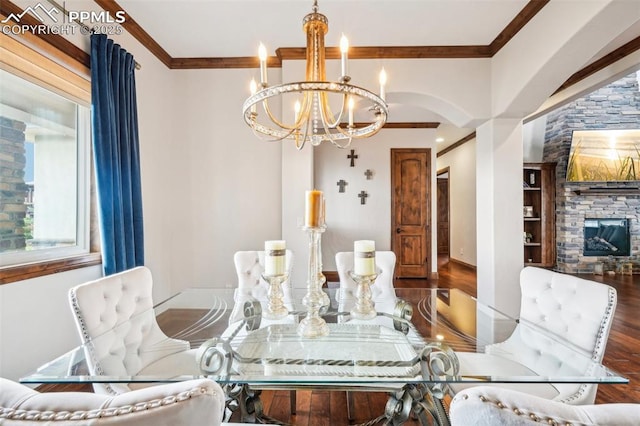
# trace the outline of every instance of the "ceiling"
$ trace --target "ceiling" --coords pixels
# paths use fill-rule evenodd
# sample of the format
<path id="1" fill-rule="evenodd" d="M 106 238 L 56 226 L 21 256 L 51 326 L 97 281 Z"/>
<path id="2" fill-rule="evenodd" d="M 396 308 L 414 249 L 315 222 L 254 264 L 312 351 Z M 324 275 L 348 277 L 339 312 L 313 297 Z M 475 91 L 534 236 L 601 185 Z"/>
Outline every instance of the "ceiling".
<path id="1" fill-rule="evenodd" d="M 306 42 L 302 27 L 302 18 L 312 10 L 313 0 L 118 0 L 117 4 L 147 32 L 171 58 L 223 58 L 256 57 L 259 43 L 264 43 L 270 56 L 275 56 L 278 48 L 304 47 Z M 329 31 L 325 38 L 326 46 L 338 46 L 340 37 L 343 33 L 348 37 L 351 46 L 408 47 L 443 46 L 451 47 L 476 46 L 487 47 L 509 28 L 510 23 L 518 21 L 529 4 L 528 0 L 319 0 L 319 11 L 329 19 Z M 446 140 L 438 146 L 440 150 L 470 134 L 475 129 L 460 129 L 451 125 L 436 113 L 393 105 L 390 108 L 390 121 L 413 122 L 442 122 L 436 133 Z M 623 34 L 595 56 L 593 62 L 640 35 L 640 25 Z"/>

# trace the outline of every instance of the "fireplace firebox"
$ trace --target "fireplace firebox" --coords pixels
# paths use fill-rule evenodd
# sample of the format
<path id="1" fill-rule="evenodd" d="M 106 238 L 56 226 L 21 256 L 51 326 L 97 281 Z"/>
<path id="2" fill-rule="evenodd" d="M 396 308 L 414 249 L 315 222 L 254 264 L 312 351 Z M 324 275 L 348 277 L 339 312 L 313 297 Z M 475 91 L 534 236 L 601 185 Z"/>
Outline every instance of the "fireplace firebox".
<path id="1" fill-rule="evenodd" d="M 630 256 L 630 251 L 629 220 L 626 218 L 609 218 L 605 219 L 595 218 L 585 219 L 584 226 L 584 243 L 583 256 Z"/>

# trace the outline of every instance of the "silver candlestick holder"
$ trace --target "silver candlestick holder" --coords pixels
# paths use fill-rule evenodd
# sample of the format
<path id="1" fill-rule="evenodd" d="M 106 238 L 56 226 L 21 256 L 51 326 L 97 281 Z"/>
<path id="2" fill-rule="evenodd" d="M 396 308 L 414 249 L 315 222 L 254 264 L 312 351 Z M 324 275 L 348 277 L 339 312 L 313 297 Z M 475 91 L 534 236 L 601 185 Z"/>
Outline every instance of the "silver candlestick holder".
<path id="1" fill-rule="evenodd" d="M 262 277 L 269 285 L 268 292 L 268 301 L 267 308 L 263 313 L 263 317 L 267 319 L 282 319 L 288 315 L 288 310 L 285 306 L 283 301 L 284 295 L 282 288 L 282 283 L 287 280 L 289 274 L 283 273 L 285 274 L 271 275 L 267 275 L 263 274 Z"/>
<path id="2" fill-rule="evenodd" d="M 374 318 L 377 314 L 376 310 L 375 310 L 370 287 L 375 281 L 378 275 L 374 273 L 369 275 L 361 275 L 357 274 L 352 271 L 349 271 L 349 275 L 357 283 L 356 294 L 356 302 L 354 307 L 350 312 L 352 318 L 365 320 Z"/>
<path id="3" fill-rule="evenodd" d="M 309 260 L 308 269 L 307 292 L 302 301 L 307 308 L 307 316 L 298 324 L 298 334 L 304 337 L 319 337 L 329 335 L 329 328 L 324 319 L 319 314 L 325 303 L 324 294 L 321 289 L 322 283 L 319 258 L 321 257 L 320 248 L 321 235 L 326 230 L 325 226 L 303 228 L 309 237 Z"/>

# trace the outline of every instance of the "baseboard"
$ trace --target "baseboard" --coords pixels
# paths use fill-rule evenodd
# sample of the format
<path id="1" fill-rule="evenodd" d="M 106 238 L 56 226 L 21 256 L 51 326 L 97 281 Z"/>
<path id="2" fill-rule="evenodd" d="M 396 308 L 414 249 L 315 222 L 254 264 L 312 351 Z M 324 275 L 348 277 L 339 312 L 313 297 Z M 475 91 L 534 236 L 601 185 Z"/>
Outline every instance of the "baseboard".
<path id="1" fill-rule="evenodd" d="M 322 272 L 328 282 L 339 282 L 339 276 L 337 271 L 324 271 Z"/>
<path id="2" fill-rule="evenodd" d="M 337 272 L 338 271 L 323 271 L 323 273 L 326 278 L 327 282 L 339 282 L 339 276 Z M 438 280 L 439 277 L 438 272 L 431 272 L 428 279 L 433 280 Z"/>
<path id="3" fill-rule="evenodd" d="M 450 262 L 455 263 L 461 266 L 471 269 L 475 271 L 477 270 L 477 266 L 466 263 L 457 259 L 451 258 L 450 256 L 449 261 Z"/>

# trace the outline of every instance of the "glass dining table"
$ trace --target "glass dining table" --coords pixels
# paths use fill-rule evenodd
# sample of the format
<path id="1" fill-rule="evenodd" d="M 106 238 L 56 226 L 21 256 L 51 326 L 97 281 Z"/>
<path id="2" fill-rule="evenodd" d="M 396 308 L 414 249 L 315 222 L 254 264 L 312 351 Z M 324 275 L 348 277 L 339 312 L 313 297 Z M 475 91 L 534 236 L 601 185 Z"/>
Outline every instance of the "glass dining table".
<path id="1" fill-rule="evenodd" d="M 467 386 L 493 383 L 505 386 L 525 386 L 550 399 L 572 387 L 628 383 L 628 379 L 591 359 L 590 354 L 541 328 L 515 319 L 457 289 L 395 289 L 396 298 L 392 300 L 374 300 L 375 317 L 360 320 L 352 311 L 358 301 L 353 295 L 341 294 L 337 288 L 323 288 L 328 304 L 320 310 L 320 316 L 327 323 L 328 335 L 307 338 L 299 333 L 299 323 L 308 313 L 304 304 L 306 289 L 293 289 L 286 303 L 288 313 L 273 319 L 268 301 L 238 296 L 233 289 L 189 288 L 176 294 L 142 315 L 153 318 L 150 324 L 162 330 L 162 350 L 166 352 L 166 341 L 187 341 L 190 345 L 180 345 L 180 362 L 158 362 L 158 368 L 141 368 L 138 362 L 127 368 L 110 369 L 110 355 L 99 349 L 106 345 L 113 347 L 115 337 L 124 339 L 132 325 L 126 323 L 60 356 L 20 379 L 21 383 L 126 383 L 133 387 L 205 377 L 216 380 L 226 390 L 229 410 L 240 411 L 243 422 L 260 420 L 260 391 L 267 389 L 316 389 L 387 392 L 388 398 L 384 415 L 391 424 L 400 424 L 414 416 L 423 424 L 449 424 L 442 399 Z M 539 351 L 535 366 L 510 345 L 499 345 L 515 334 L 521 335 L 529 353 Z M 127 360 L 127 351 L 138 351 L 130 357 L 140 360 L 157 349 L 154 345 L 130 347 L 124 341 L 118 346 L 119 357 Z"/>

